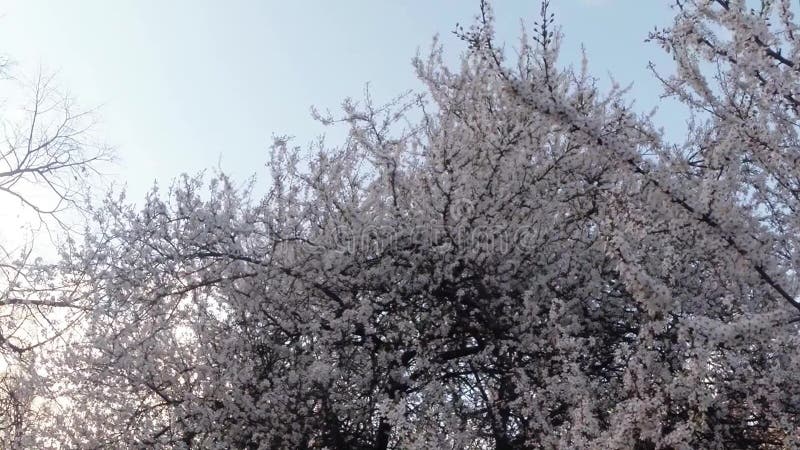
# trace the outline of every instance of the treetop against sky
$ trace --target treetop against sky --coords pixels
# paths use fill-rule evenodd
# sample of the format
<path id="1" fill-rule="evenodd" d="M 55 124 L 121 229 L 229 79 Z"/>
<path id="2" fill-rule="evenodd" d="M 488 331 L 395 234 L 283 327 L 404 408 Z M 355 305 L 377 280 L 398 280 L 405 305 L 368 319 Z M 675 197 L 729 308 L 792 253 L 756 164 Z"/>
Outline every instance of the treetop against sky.
<path id="1" fill-rule="evenodd" d="M 57 80 L 85 108 L 98 108 L 100 122 L 95 130 L 117 151 L 119 166 L 114 169 L 114 181 L 128 184 L 133 198 L 138 200 L 157 179 L 163 188 L 178 174 L 220 166 L 243 180 L 255 172 L 264 177 L 263 165 L 272 134 L 296 136 L 298 145 L 305 145 L 322 132 L 340 140 L 344 131 L 323 128 L 309 117 L 310 106 L 336 111 L 345 97 L 360 98 L 368 81 L 374 97 L 382 103 L 409 89 L 422 89 L 409 62 L 419 49 L 426 52 L 435 33 L 446 43 L 449 62 L 456 63 L 461 50 L 451 32 L 457 24 L 471 23 L 478 2 L 468 1 L 351 2 L 215 1 L 121 1 L 83 0 L 67 4 L 38 0 L 6 0 L 0 7 L 0 37 L 4 50 L 29 74 L 41 67 L 58 72 Z M 593 71 L 607 87 L 610 73 L 623 85 L 635 82 L 631 97 L 643 112 L 661 104 L 667 117 L 674 117 L 678 125 L 665 124 L 671 129 L 681 130 L 684 112 L 661 102 L 659 84 L 647 73 L 648 60 L 669 68 L 669 58 L 643 42 L 654 26 L 664 25 L 671 15 L 667 2 L 628 0 L 570 0 L 553 2 L 552 9 L 567 35 L 561 64 L 581 64 L 580 46 L 585 44 Z M 498 37 L 510 47 L 517 46 L 521 21 L 533 22 L 539 11 L 538 1 L 512 0 L 496 5 Z"/>
<path id="2" fill-rule="evenodd" d="M 491 449 L 777 449 L 800 448 L 800 29 L 790 0 L 676 0 L 656 28 L 645 20 L 659 9 L 653 3 L 612 1 L 542 2 L 530 12 L 513 3 L 427 8 L 420 3 L 318 3 L 313 11 L 282 3 L 240 3 L 226 9 L 209 3 L 125 4 L 113 11 L 97 2 L 57 11 L 76 20 L 55 22 L 41 3 L 12 4 L 21 21 L 8 29 L 22 55 L 53 51 L 69 81 L 90 98 L 108 96 L 108 123 L 97 131 L 119 140 L 125 181 L 144 184 L 178 175 L 168 187 L 127 198 L 116 190 L 85 203 L 89 177 L 109 156 L 107 147 L 92 145 L 79 112 L 42 77 L 34 78 L 32 100 L 6 117 L 0 157 L 0 194 L 16 199 L 52 235 L 56 256 L 36 258 L 34 237 L 20 245 L 0 239 L 0 448 Z M 329 140 L 306 147 L 313 130 L 295 115 L 314 104 L 317 122 L 334 126 Z M 69 228 L 59 210 L 44 209 L 25 187 L 43 187 L 84 226 Z M 401 65 L 397 55 L 425 41 L 430 28 L 449 33 Z M 615 78 L 597 78 L 593 55 L 616 70 Z M 673 102 L 659 114 L 649 113 L 658 91 Z M 240 176 L 264 165 L 254 188 Z M 524 32 L 512 27 L 511 13 L 529 18 Z M 554 11 L 567 31 L 584 39 L 565 41 Z M 647 77 L 641 69 L 650 58 L 656 66 Z M 279 130 L 268 142 L 265 127 Z M 576 49 L 586 40 L 587 59 Z"/>

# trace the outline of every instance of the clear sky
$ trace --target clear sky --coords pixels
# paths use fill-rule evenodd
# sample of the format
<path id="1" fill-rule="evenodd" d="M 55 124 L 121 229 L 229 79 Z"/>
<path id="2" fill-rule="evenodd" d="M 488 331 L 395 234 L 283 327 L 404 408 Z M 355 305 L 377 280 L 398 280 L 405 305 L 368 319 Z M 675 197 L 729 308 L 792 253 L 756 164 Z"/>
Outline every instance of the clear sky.
<path id="1" fill-rule="evenodd" d="M 478 0 L 406 1 L 372 0 L 321 1 L 99 0 L 0 0 L 0 51 L 18 63 L 17 70 L 33 74 L 39 66 L 58 71 L 58 82 L 85 108 L 99 107 L 99 134 L 120 156 L 112 178 L 129 186 L 131 198 L 137 200 L 156 178 L 163 187 L 177 174 L 219 166 L 243 179 L 254 172 L 262 175 L 272 134 L 294 135 L 298 144 L 308 143 L 325 130 L 310 118 L 310 106 L 335 110 L 345 97 L 360 97 L 368 81 L 376 101 L 386 100 L 407 89 L 420 89 L 409 62 L 419 48 L 428 49 L 433 35 L 439 33 L 453 58 L 464 48 L 451 34 L 456 23 L 468 24 L 478 9 Z M 606 81 L 610 72 L 622 83 L 635 82 L 633 95 L 642 111 L 657 105 L 660 89 L 645 68 L 650 59 L 669 70 L 669 58 L 654 45 L 643 43 L 648 31 L 670 20 L 667 0 L 552 0 L 556 17 L 566 35 L 562 63 L 579 63 L 581 42 L 586 46 L 592 72 Z M 500 38 L 515 45 L 521 18 L 532 24 L 539 10 L 538 0 L 494 1 Z"/>

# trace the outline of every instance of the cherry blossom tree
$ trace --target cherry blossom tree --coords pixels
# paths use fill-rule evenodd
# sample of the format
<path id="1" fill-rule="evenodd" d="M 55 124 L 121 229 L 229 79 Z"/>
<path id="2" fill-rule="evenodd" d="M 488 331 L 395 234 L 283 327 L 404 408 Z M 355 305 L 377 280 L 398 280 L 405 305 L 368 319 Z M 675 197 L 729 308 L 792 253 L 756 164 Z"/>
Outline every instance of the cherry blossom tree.
<path id="1" fill-rule="evenodd" d="M 762 1 L 756 9 L 744 1 L 680 0 L 673 25 L 649 36 L 675 57 L 675 74 L 656 73 L 667 91 L 692 111 L 684 143 L 668 142 L 649 116 L 635 112 L 624 88 L 601 92 L 584 59 L 577 69 L 558 62 L 560 35 L 544 2 L 540 19 L 521 37 L 513 59 L 495 40 L 491 7 L 482 2 L 476 24 L 456 32 L 468 46 L 458 67 L 446 66 L 440 44 L 413 62 L 427 94 L 406 94 L 381 107 L 367 95 L 362 102 L 345 101 L 341 116 L 316 115 L 325 123 L 350 129 L 346 141 L 337 147 L 321 142 L 304 149 L 279 136 L 271 149 L 271 186 L 262 198 L 222 174 L 180 178 L 163 194 L 154 188 L 141 209 L 112 194 L 96 210 L 86 241 L 69 247 L 61 271 L 85 278 L 90 316 L 48 361 L 54 414 L 37 428 L 39 446 L 90 448 L 496 448 L 790 448 L 800 445 L 800 341 L 796 251 L 798 186 L 796 111 L 795 22 L 789 1 Z"/>

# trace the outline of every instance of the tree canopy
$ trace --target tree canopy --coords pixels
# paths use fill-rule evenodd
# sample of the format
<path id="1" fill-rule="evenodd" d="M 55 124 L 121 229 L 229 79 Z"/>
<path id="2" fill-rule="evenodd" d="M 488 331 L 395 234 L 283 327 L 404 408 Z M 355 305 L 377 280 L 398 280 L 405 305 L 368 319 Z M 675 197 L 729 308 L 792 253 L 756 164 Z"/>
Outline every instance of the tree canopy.
<path id="1" fill-rule="evenodd" d="M 439 43 L 412 65 L 427 88 L 379 106 L 370 98 L 345 102 L 340 116 L 317 115 L 319 121 L 349 128 L 348 138 L 337 146 L 322 141 L 305 149 L 279 136 L 270 150 L 270 183 L 263 196 L 220 173 L 210 177 L 183 175 L 164 193 L 154 189 L 139 209 L 115 194 L 93 207 L 84 238 L 63 244 L 60 261 L 39 278 L 74 287 L 45 290 L 53 303 L 80 300 L 82 317 L 57 339 L 48 341 L 30 381 L 34 399 L 28 411 L 38 419 L 8 437 L 9 445 L 63 448 L 247 448 L 372 449 L 427 448 L 478 449 L 599 448 L 676 449 L 707 448 L 792 448 L 800 446 L 800 304 L 798 278 L 800 226 L 800 37 L 794 8 L 788 0 L 679 0 L 673 23 L 648 38 L 674 56 L 674 74 L 657 73 L 666 95 L 682 102 L 690 113 L 683 142 L 669 142 L 650 115 L 636 111 L 626 89 L 600 90 L 585 58 L 577 68 L 558 62 L 561 34 L 544 2 L 541 14 L 511 52 L 495 40 L 491 6 L 482 2 L 474 25 L 455 31 L 466 46 L 459 66 L 446 66 Z"/>

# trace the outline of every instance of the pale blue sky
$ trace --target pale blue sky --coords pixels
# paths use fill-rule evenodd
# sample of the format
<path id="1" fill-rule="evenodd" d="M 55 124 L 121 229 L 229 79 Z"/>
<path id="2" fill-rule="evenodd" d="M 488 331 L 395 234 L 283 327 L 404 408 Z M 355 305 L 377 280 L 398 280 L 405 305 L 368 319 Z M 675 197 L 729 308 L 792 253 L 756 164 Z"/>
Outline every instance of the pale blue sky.
<path id="1" fill-rule="evenodd" d="M 126 183 L 135 200 L 157 179 L 163 187 L 176 175 L 218 165 L 241 178 L 255 172 L 263 176 L 267 149 L 272 133 L 295 135 L 297 144 L 306 144 L 324 130 L 309 117 L 310 105 L 335 110 L 345 97 L 360 97 L 367 81 L 377 101 L 385 100 L 405 90 L 420 88 L 409 62 L 418 48 L 427 49 L 435 32 L 440 34 L 453 58 L 464 48 L 450 35 L 456 23 L 469 24 L 479 1 L 366 1 L 234 1 L 76 0 L 71 2 L 35 0 L 0 0 L 0 50 L 18 62 L 18 70 L 33 74 L 40 65 L 58 72 L 58 82 L 85 108 L 100 106 L 98 131 L 105 142 L 116 148 L 120 159 L 114 179 Z M 609 71 L 621 82 L 635 82 L 634 95 L 641 109 L 650 109 L 658 103 L 659 86 L 645 70 L 649 59 L 668 69 L 670 60 L 655 45 L 642 43 L 649 30 L 670 20 L 666 0 L 553 0 L 554 12 L 566 35 L 562 63 L 579 62 L 579 44 L 586 45 L 592 72 L 606 81 Z M 521 17 L 531 23 L 539 12 L 538 0 L 495 1 L 500 37 L 515 45 Z"/>

